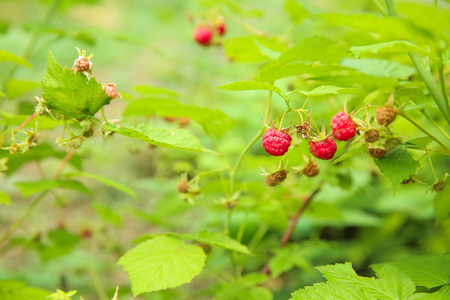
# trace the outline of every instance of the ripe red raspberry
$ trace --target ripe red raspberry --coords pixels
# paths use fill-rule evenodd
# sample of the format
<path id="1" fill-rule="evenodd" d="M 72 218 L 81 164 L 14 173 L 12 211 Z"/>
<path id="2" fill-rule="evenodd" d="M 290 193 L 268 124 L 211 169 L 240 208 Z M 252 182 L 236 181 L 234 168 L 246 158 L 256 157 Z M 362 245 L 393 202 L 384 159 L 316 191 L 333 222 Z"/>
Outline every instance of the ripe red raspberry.
<path id="1" fill-rule="evenodd" d="M 314 142 L 316 141 L 310 141 L 309 144 L 310 148 L 310 152 L 316 157 L 323 160 L 327 160 L 332 159 L 337 149 L 337 147 L 336 143 L 332 137 L 328 137 L 320 141 Z"/>
<path id="2" fill-rule="evenodd" d="M 337 140 L 342 141 L 346 141 L 355 136 L 356 129 L 356 125 L 355 124 L 349 117 L 346 113 L 342 112 L 338 112 L 337 114 L 333 116 L 331 123 L 333 137 L 334 136 Z"/>
<path id="3" fill-rule="evenodd" d="M 197 42 L 198 43 L 205 46 L 210 44 L 211 41 L 213 36 L 213 32 L 211 28 L 204 26 L 199 26 L 197 27 L 196 27 L 193 33 L 193 37 Z"/>
<path id="4" fill-rule="evenodd" d="M 267 129 L 262 139 L 263 146 L 267 153 L 274 156 L 283 156 L 287 152 L 292 140 L 292 137 L 280 130 Z"/>
<path id="5" fill-rule="evenodd" d="M 226 30 L 226 25 L 224 21 L 222 21 L 216 25 L 216 28 L 219 35 L 222 36 L 225 34 Z"/>

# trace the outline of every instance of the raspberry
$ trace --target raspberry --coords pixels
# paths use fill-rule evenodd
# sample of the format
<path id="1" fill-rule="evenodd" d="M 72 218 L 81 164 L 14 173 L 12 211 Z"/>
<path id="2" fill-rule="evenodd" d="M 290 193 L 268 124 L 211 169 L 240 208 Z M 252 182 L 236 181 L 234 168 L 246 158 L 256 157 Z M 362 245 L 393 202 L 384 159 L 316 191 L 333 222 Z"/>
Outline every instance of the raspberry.
<path id="1" fill-rule="evenodd" d="M 319 167 L 315 161 L 311 161 L 302 171 L 307 177 L 313 177 L 319 174 L 320 170 Z"/>
<path id="2" fill-rule="evenodd" d="M 179 181 L 178 186 L 178 188 L 177 186 L 179 192 L 182 193 L 188 193 L 189 189 L 189 185 L 187 181 L 183 179 Z"/>
<path id="3" fill-rule="evenodd" d="M 319 141 L 310 141 L 309 144 L 310 148 L 310 152 L 316 157 L 323 160 L 327 160 L 332 159 L 337 149 L 337 147 L 336 143 L 334 139 L 330 137 L 328 137 L 324 139 Z"/>
<path id="4" fill-rule="evenodd" d="M 262 143 L 265 151 L 271 155 L 276 156 L 283 156 L 287 152 L 289 147 L 291 143 L 292 137 L 280 130 L 267 129 L 262 139 Z"/>
<path id="5" fill-rule="evenodd" d="M 286 179 L 288 173 L 289 172 L 284 169 L 283 169 L 267 175 L 265 178 L 266 185 L 271 186 L 275 186 L 282 182 Z"/>
<path id="6" fill-rule="evenodd" d="M 374 157 L 375 158 L 379 158 L 383 157 L 386 153 L 386 150 L 379 148 L 368 148 L 368 149 L 370 156 Z"/>
<path id="7" fill-rule="evenodd" d="M 116 91 L 116 87 L 115 89 L 116 84 L 112 83 L 106 84 L 102 83 L 102 86 L 105 91 L 105 95 L 107 93 L 110 98 L 113 99 L 117 97 L 118 97 L 122 98 L 120 94 Z"/>
<path id="8" fill-rule="evenodd" d="M 346 141 L 355 136 L 356 128 L 356 126 L 346 113 L 342 112 L 338 112 L 337 114 L 333 116 L 331 123 L 333 137 L 334 136 L 337 140 L 342 141 Z"/>
<path id="9" fill-rule="evenodd" d="M 200 26 L 196 27 L 193 33 L 193 37 L 197 42 L 198 43 L 205 46 L 209 45 L 212 39 L 213 33 L 213 32 L 211 29 L 211 28 L 204 26 Z"/>
<path id="10" fill-rule="evenodd" d="M 218 33 L 219 33 L 220 36 L 223 36 L 225 34 L 226 30 L 226 25 L 224 21 L 221 21 L 221 22 L 217 24 L 216 28 Z"/>
<path id="11" fill-rule="evenodd" d="M 88 57 L 80 57 L 76 59 L 74 64 L 75 68 L 75 72 L 80 71 L 78 72 L 83 72 L 85 71 L 90 72 L 91 70 L 92 64 Z"/>
<path id="12" fill-rule="evenodd" d="M 387 126 L 395 120 L 397 114 L 395 109 L 391 107 L 387 106 L 382 106 L 384 107 L 377 107 L 376 110 L 376 121 L 381 125 Z"/>
<path id="13" fill-rule="evenodd" d="M 380 135 L 378 131 L 374 129 L 371 129 L 366 132 L 365 133 L 364 137 L 366 142 L 372 143 L 377 141 L 379 139 Z"/>
<path id="14" fill-rule="evenodd" d="M 67 145 L 71 148 L 75 149 L 79 149 L 84 141 L 84 138 L 81 136 L 77 136 L 72 138 L 67 142 Z"/>

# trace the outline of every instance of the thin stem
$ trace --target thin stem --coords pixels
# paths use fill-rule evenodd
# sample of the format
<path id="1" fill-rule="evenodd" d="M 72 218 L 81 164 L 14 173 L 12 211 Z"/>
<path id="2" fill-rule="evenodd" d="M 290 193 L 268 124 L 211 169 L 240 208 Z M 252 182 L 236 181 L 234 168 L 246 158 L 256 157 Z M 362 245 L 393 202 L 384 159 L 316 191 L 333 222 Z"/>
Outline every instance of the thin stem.
<path id="1" fill-rule="evenodd" d="M 386 10 L 386 8 L 377 0 L 372 0 L 372 1 L 384 15 L 388 15 L 389 14 Z"/>
<path id="2" fill-rule="evenodd" d="M 450 150 L 438 139 L 430 133 L 408 116 L 403 112 L 399 112 L 398 114 L 400 115 L 411 123 L 424 133 L 434 140 L 435 141 L 448 153 L 450 152 Z"/>
<path id="3" fill-rule="evenodd" d="M 101 113 L 101 114 L 105 122 L 105 124 L 108 124 L 108 121 L 106 117 L 104 112 L 104 108 L 102 108 L 100 109 Z"/>
<path id="4" fill-rule="evenodd" d="M 438 3 L 438 0 L 434 0 L 434 5 L 437 10 Z"/>
<path id="5" fill-rule="evenodd" d="M 284 247 L 288 242 L 293 232 L 298 221 L 310 203 L 314 198 L 320 191 L 322 186 L 321 182 L 318 187 L 305 199 L 304 198 L 303 203 L 302 205 L 294 216 L 291 220 L 280 242 L 280 248 Z"/>
<path id="6" fill-rule="evenodd" d="M 269 227 L 266 225 L 262 224 L 253 236 L 251 240 L 249 242 L 247 246 L 250 251 L 253 251 L 259 243 L 264 236 L 267 231 Z"/>
<path id="7" fill-rule="evenodd" d="M 14 221 L 3 234 L 0 238 L 0 245 L 17 229 L 33 210 L 41 201 L 44 197 L 49 191 L 48 190 L 43 192 L 34 200 L 28 205 L 27 209 L 23 212 L 21 216 Z M 52 179 L 56 179 L 61 173 L 64 168 L 73 156 L 76 150 L 72 148 L 66 155 L 58 168 L 52 177 Z"/>
<path id="8" fill-rule="evenodd" d="M 14 135 L 14 131 L 18 131 L 22 128 L 38 115 L 37 112 L 35 112 L 23 122 L 15 129 L 12 130 L 11 134 L 7 136 L 2 140 L 2 144 L 4 144 L 10 137 Z"/>
<path id="9" fill-rule="evenodd" d="M 408 54 L 410 58 L 421 77 L 426 86 L 438 107 L 449 125 L 450 125 L 450 112 L 448 103 L 445 99 L 443 95 L 444 90 L 441 92 L 434 79 L 432 74 L 428 70 L 421 57 L 418 53 L 414 52 L 409 52 Z M 394 0 L 385 0 L 385 3 L 388 10 L 390 16 L 394 17 L 398 15 L 395 4 Z"/>
<path id="10" fill-rule="evenodd" d="M 0 245 L 7 240 L 10 235 L 18 228 L 31 212 L 41 201 L 44 197 L 49 191 L 44 191 L 35 199 L 29 204 L 27 208 L 22 214 L 21 216 L 14 221 L 2 235 L 0 238 Z"/>
<path id="11" fill-rule="evenodd" d="M 444 130 L 443 129 L 438 123 L 431 118 L 432 117 L 428 115 L 425 110 L 421 110 L 421 113 L 439 130 L 442 134 L 446 136 L 446 138 L 450 140 L 450 135 Z"/>
<path id="12" fill-rule="evenodd" d="M 225 226 L 224 234 L 230 236 L 230 230 L 231 220 L 232 212 L 233 208 L 232 207 L 228 207 L 227 216 Z"/>
<path id="13" fill-rule="evenodd" d="M 265 129 L 265 127 L 263 127 L 263 128 L 259 130 L 257 134 L 254 137 L 246 146 L 240 154 L 234 165 L 233 169 L 230 173 L 230 193 L 233 194 L 234 190 L 234 185 L 236 174 L 241 164 L 243 159 L 247 153 L 253 145 L 262 135 Z"/>
<path id="14" fill-rule="evenodd" d="M 302 200 L 302 204 L 297 212 L 291 219 L 288 226 L 285 231 L 280 241 L 280 248 L 283 248 L 289 241 L 298 222 L 300 218 L 301 217 L 308 206 L 314 198 L 320 191 L 322 187 L 323 183 L 324 182 L 320 182 L 318 186 L 307 198 L 303 199 Z M 261 273 L 265 274 L 269 274 L 270 273 L 270 269 L 268 263 L 261 271 Z"/>
<path id="15" fill-rule="evenodd" d="M 269 117 L 271 102 L 273 92 L 271 91 L 270 90 L 268 101 L 266 106 L 264 119 L 264 123 L 267 123 L 267 121 Z"/>
<path id="16" fill-rule="evenodd" d="M 431 156 L 428 156 L 429 161 L 431 169 L 435 179 L 435 181 L 438 181 L 438 179 L 435 172 L 431 159 Z"/>
<path id="17" fill-rule="evenodd" d="M 386 3 L 387 10 L 390 16 L 397 16 L 397 10 L 395 5 L 394 0 L 385 0 L 385 5 Z"/>
<path id="18" fill-rule="evenodd" d="M 439 58 L 440 58 L 438 71 L 439 75 L 439 79 L 441 86 L 441 90 L 445 101 L 446 107 L 448 114 L 450 114 L 450 111 L 449 102 L 446 90 L 446 84 L 445 79 L 444 68 L 442 52 L 440 50 L 439 52 Z"/>
<path id="19" fill-rule="evenodd" d="M 94 267 L 92 261 L 89 261 L 87 268 L 88 268 L 88 272 L 98 296 L 100 300 L 109 300 L 109 299 L 105 290 L 105 288 L 100 279 L 99 276 Z"/>

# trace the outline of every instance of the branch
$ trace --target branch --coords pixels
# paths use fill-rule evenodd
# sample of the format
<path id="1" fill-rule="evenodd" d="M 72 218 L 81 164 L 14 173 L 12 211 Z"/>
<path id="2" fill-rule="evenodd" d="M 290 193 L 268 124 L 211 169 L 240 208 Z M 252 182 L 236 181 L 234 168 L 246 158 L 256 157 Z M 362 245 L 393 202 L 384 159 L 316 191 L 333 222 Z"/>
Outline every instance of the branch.
<path id="1" fill-rule="evenodd" d="M 303 204 L 301 206 L 295 215 L 291 218 L 290 222 L 283 235 L 280 241 L 280 248 L 282 248 L 288 243 L 299 220 L 310 203 L 314 198 L 320 191 L 322 187 L 323 183 L 322 181 L 317 188 L 307 197 L 302 199 Z M 270 273 L 270 269 L 268 263 L 261 271 L 261 273 L 267 275 Z"/>

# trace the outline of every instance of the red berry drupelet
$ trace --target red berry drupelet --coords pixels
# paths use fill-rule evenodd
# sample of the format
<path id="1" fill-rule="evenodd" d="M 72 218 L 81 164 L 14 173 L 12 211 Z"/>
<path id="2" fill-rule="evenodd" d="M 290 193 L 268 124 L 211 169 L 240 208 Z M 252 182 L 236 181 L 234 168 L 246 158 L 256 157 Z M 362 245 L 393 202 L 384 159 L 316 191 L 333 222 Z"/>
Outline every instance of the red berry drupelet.
<path id="1" fill-rule="evenodd" d="M 274 156 L 283 156 L 287 152 L 292 140 L 292 137 L 281 130 L 275 130 L 269 128 L 263 136 L 262 141 L 263 146 L 266 152 Z"/>
<path id="2" fill-rule="evenodd" d="M 328 137 L 320 141 L 310 141 L 309 144 L 310 148 L 310 152 L 316 157 L 323 160 L 328 160 L 333 158 L 336 151 L 337 151 L 337 147 L 336 143 L 332 137 Z"/>
<path id="3" fill-rule="evenodd" d="M 337 114 L 333 116 L 331 123 L 333 137 L 334 136 L 337 140 L 342 141 L 347 141 L 351 138 L 355 136 L 356 129 L 356 125 L 355 124 L 346 113 L 342 112 L 338 112 Z"/>
<path id="4" fill-rule="evenodd" d="M 213 30 L 210 28 L 209 27 L 200 25 L 201 26 L 196 27 L 193 33 L 193 37 L 197 42 L 198 43 L 205 46 L 209 45 L 212 39 L 213 35 Z"/>

